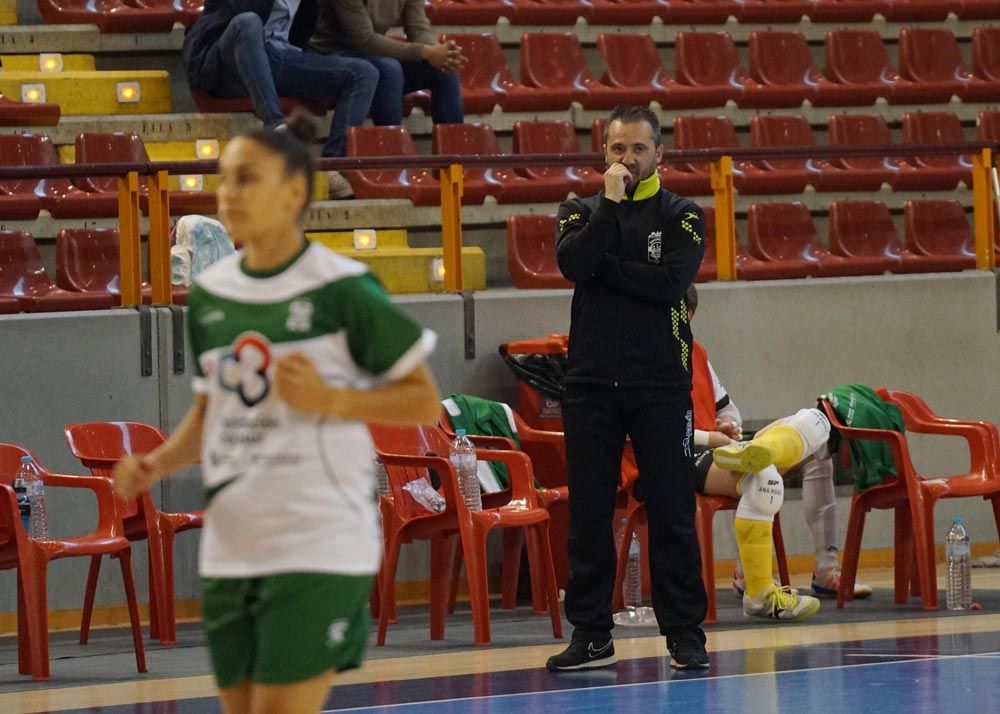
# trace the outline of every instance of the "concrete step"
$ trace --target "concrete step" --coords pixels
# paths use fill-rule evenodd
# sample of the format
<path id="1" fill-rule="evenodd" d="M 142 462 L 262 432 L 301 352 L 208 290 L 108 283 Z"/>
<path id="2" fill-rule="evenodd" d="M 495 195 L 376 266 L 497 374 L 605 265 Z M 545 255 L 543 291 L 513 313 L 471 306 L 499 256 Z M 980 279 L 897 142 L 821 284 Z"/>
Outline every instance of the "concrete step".
<path id="1" fill-rule="evenodd" d="M 96 71 L 95 57 L 89 54 L 71 54 L 47 53 L 45 54 L 6 54 L 0 55 L 0 64 L 3 72 L 14 71 L 32 72 L 55 73 L 66 71 Z"/>

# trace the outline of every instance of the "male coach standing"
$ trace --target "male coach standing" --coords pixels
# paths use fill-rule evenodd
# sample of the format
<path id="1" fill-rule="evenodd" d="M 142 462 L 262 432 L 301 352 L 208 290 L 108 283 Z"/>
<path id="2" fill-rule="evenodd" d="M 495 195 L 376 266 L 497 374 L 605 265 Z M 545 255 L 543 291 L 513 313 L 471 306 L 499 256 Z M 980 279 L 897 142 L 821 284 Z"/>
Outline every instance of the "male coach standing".
<path id="1" fill-rule="evenodd" d="M 676 668 L 708 667 L 701 624 L 707 607 L 694 524 L 695 488 L 687 458 L 692 444 L 691 359 L 692 339 L 684 297 L 699 268 L 703 254 L 703 214 L 693 202 L 661 188 L 657 168 L 663 155 L 657 114 L 643 107 L 618 107 L 611 113 L 605 137 L 605 190 L 592 198 L 567 200 L 560 206 L 557 227 L 557 260 L 564 276 L 575 283 L 563 412 L 568 460 L 570 524 L 569 547 L 570 578 L 565 599 L 565 613 L 575 628 L 570 646 L 547 661 L 549 670 L 571 670 L 612 665 L 616 660 L 613 644 L 611 602 L 616 560 L 612 523 L 624 442 L 630 436 L 639 468 L 639 486 L 647 507 L 653 608 Z"/>

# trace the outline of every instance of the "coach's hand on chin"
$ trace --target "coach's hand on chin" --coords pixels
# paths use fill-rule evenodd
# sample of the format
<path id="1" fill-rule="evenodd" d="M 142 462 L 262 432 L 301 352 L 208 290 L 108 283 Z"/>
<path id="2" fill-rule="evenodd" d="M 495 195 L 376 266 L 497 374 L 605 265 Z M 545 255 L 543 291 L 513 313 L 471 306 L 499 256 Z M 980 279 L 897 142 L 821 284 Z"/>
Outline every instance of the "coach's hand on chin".
<path id="1" fill-rule="evenodd" d="M 624 196 L 627 185 L 632 176 L 631 172 L 623 163 L 613 163 L 604 174 L 605 184 L 605 198 L 614 202 L 620 202 Z"/>

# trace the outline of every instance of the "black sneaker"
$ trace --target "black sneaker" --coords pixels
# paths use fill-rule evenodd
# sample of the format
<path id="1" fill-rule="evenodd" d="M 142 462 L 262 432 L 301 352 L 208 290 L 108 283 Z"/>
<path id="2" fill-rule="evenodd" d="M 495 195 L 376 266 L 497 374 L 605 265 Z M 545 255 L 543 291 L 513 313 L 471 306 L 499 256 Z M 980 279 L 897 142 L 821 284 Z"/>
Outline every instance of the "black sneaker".
<path id="1" fill-rule="evenodd" d="M 549 658 L 546 664 L 547 669 L 551 671 L 569 671 L 610 666 L 617 662 L 613 642 L 610 637 L 606 642 L 599 642 L 592 640 L 584 640 L 572 641 L 564 651 Z"/>
<path id="2" fill-rule="evenodd" d="M 678 669 L 692 669 L 707 668 L 709 664 L 709 659 L 704 645 L 695 637 L 686 637 L 667 641 L 668 647 L 671 657 L 671 667 Z"/>

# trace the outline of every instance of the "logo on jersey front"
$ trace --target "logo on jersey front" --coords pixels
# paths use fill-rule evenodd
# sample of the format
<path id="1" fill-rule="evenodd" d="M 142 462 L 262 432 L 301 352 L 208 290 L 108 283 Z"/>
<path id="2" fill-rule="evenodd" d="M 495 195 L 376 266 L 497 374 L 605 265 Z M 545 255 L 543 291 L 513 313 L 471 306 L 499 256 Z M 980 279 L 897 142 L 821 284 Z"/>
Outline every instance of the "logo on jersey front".
<path id="1" fill-rule="evenodd" d="M 219 362 L 218 377 L 220 385 L 225 389 L 237 393 L 246 407 L 252 407 L 264 400 L 270 392 L 270 381 L 266 371 L 271 361 L 270 344 L 264 336 L 253 331 L 241 334 L 234 343 L 232 351 L 223 355 Z"/>
<path id="2" fill-rule="evenodd" d="M 327 639 L 327 643 L 329 647 L 334 647 L 344 642 L 349 626 L 349 622 L 345 619 L 337 619 L 332 622 L 328 628 Z"/>
<path id="3" fill-rule="evenodd" d="M 288 317 L 285 324 L 286 329 L 290 332 L 306 333 L 312 329 L 313 316 L 315 311 L 315 307 L 312 301 L 306 298 L 298 298 L 289 303 L 288 313 Z"/>
<path id="4" fill-rule="evenodd" d="M 662 248 L 662 231 L 654 231 L 649 234 L 648 239 L 648 261 L 655 264 L 659 264 L 661 260 Z"/>

